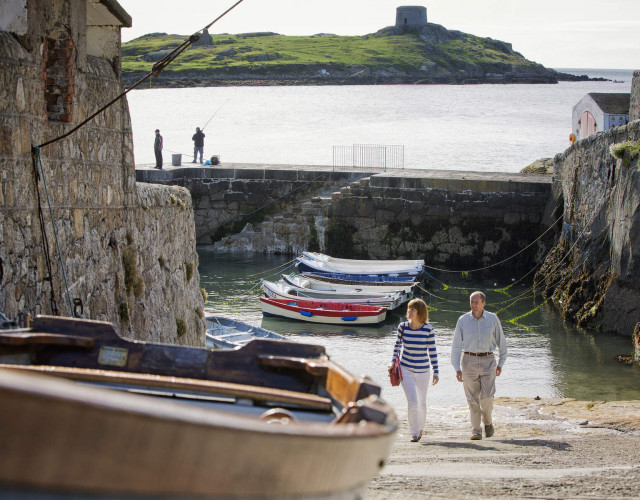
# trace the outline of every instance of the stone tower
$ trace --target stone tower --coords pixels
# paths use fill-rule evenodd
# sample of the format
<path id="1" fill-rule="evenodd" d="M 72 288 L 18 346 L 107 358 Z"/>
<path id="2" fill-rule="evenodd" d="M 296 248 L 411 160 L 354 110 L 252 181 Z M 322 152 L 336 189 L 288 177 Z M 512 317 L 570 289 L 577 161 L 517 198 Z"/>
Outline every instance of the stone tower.
<path id="1" fill-rule="evenodd" d="M 399 28 L 420 28 L 427 25 L 427 11 L 426 7 L 420 6 L 403 6 L 397 7 L 396 14 L 396 22 L 395 26 Z"/>

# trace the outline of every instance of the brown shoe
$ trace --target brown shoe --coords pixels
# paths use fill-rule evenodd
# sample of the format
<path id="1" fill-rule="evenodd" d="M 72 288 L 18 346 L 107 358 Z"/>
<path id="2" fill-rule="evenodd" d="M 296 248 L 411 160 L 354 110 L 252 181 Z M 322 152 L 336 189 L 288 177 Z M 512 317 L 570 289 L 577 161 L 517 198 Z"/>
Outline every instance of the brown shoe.
<path id="1" fill-rule="evenodd" d="M 470 440 L 482 440 L 482 436 L 483 435 L 474 433 L 470 436 Z"/>
<path id="2" fill-rule="evenodd" d="M 494 430 L 495 432 L 494 426 L 491 424 L 485 426 L 485 436 L 488 438 L 494 435 Z"/>
<path id="3" fill-rule="evenodd" d="M 420 440 L 422 436 L 422 430 L 421 430 L 418 435 L 414 436 L 411 438 L 411 442 L 416 442 L 420 441 Z"/>

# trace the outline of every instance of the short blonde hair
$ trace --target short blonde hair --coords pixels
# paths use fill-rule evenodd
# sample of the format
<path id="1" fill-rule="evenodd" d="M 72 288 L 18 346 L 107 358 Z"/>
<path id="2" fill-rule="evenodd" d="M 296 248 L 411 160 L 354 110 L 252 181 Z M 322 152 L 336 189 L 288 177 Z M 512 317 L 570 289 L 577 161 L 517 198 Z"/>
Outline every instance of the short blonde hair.
<path id="1" fill-rule="evenodd" d="M 429 321 L 428 309 L 426 303 L 422 299 L 416 298 L 409 301 L 408 305 L 408 309 L 414 309 L 417 314 L 417 319 L 421 322 L 425 323 Z"/>

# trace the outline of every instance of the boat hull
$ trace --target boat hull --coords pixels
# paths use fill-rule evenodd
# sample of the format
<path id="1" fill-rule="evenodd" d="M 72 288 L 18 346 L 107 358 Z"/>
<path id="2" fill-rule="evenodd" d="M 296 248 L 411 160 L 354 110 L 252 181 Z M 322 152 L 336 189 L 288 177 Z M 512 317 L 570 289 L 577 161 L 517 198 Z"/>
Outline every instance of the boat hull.
<path id="1" fill-rule="evenodd" d="M 336 306 L 336 303 L 324 304 L 322 302 L 306 301 L 279 300 L 260 297 L 261 305 L 263 315 L 313 323 L 344 325 L 372 325 L 379 324 L 385 321 L 387 311 L 383 308 L 375 308 L 371 311 L 359 311 L 347 304 L 341 304 L 345 307 L 340 309 L 335 307 L 331 310 L 326 307 Z"/>
<path id="2" fill-rule="evenodd" d="M 240 321 L 218 316 L 206 316 L 206 346 L 210 348 L 219 349 L 236 349 L 254 339 L 281 340 L 286 340 L 286 337 L 262 328 Z"/>
<path id="3" fill-rule="evenodd" d="M 398 423 L 391 407 L 379 397 L 381 388 L 368 378 L 355 376 L 330 360 L 322 346 L 284 341 L 254 340 L 237 350 L 215 350 L 128 340 L 118 336 L 110 324 L 97 321 L 39 316 L 32 327 L 0 332 L 0 495 L 9 492 L 13 498 L 125 498 L 156 499 L 307 498 L 360 498 L 359 493 L 383 465 L 389 453 Z"/>
<path id="4" fill-rule="evenodd" d="M 297 258 L 297 264 L 299 272 L 308 271 L 359 274 L 402 275 L 418 276 L 422 273 L 424 266 L 424 260 L 367 260 L 341 259 L 314 252 L 303 252 L 303 255 Z"/>
<path id="5" fill-rule="evenodd" d="M 365 275 L 361 274 L 329 273 L 321 272 L 303 272 L 302 276 L 314 282 L 323 283 L 331 283 L 347 285 L 357 285 L 378 286 L 382 289 L 396 289 L 399 287 L 414 286 L 419 283 L 413 277 L 387 276 L 383 276 L 372 274 Z"/>
<path id="6" fill-rule="evenodd" d="M 412 292 L 413 284 L 409 285 L 399 285 L 381 286 L 366 284 L 343 284 L 323 282 L 306 276 L 296 275 L 292 273 L 291 275 L 282 275 L 282 281 L 289 285 L 314 291 L 324 291 L 338 293 L 342 293 L 357 292 L 366 294 L 389 295 L 398 292 L 409 294 Z"/>
<path id="7" fill-rule="evenodd" d="M 331 426 L 312 424 L 306 426 L 261 422 L 235 415 L 231 417 L 201 408 L 184 409 L 184 405 L 154 398 L 83 386 L 70 381 L 0 370 L 0 441 L 3 445 L 0 461 L 0 480 L 3 488 L 18 491 L 72 492 L 85 498 L 100 496 L 138 495 L 142 497 L 217 498 L 296 498 L 321 497 L 358 498 L 357 494 L 380 469 L 390 451 L 392 435 L 376 426 Z"/>
<path id="8" fill-rule="evenodd" d="M 354 304 L 384 307 L 390 310 L 395 309 L 410 299 L 409 295 L 397 292 L 389 294 L 377 294 L 379 295 L 368 294 L 364 296 L 359 296 L 355 294 L 340 294 L 333 292 L 321 292 L 292 286 L 287 284 L 271 282 L 263 280 L 262 283 L 265 296 L 272 298 L 290 299 L 299 300 L 312 300 L 328 302 Z"/>

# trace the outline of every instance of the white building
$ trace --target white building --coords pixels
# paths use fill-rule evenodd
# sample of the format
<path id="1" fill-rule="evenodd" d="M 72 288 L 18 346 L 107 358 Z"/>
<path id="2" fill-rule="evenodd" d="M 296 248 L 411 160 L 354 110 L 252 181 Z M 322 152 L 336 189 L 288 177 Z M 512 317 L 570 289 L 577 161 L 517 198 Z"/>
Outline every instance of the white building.
<path id="1" fill-rule="evenodd" d="M 595 133 L 604 131 L 609 129 L 627 124 L 629 120 L 630 93 L 589 93 L 582 98 L 573 108 L 572 117 L 572 129 L 575 136 L 576 140 L 584 139 Z"/>

